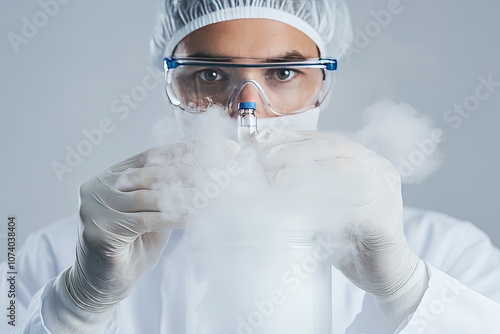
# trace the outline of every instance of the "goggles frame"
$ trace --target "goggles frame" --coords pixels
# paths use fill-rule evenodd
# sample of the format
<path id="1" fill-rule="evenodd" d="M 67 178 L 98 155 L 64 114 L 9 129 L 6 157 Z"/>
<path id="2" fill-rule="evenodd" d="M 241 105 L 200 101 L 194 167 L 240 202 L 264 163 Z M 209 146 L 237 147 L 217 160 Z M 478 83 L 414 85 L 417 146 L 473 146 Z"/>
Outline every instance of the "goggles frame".
<path id="1" fill-rule="evenodd" d="M 172 72 L 176 69 L 182 66 L 216 67 L 239 68 L 259 68 L 263 69 L 276 68 L 320 68 L 323 72 L 323 82 L 326 77 L 325 71 L 333 72 L 337 70 L 338 64 L 336 59 L 330 58 L 311 58 L 302 60 L 281 58 L 212 58 L 190 57 L 168 57 L 164 59 L 165 85 L 165 92 L 171 104 L 191 113 L 201 113 L 207 110 L 195 109 L 184 106 L 181 100 L 172 89 Z M 271 106 L 263 90 L 259 93 L 264 97 L 264 101 L 266 105 L 274 115 L 285 115 L 274 110 Z M 229 105 L 223 107 L 228 108 L 232 108 L 232 101 L 229 101 Z M 253 80 L 247 80 L 248 83 Z M 295 112 L 300 113 L 301 111 Z"/>

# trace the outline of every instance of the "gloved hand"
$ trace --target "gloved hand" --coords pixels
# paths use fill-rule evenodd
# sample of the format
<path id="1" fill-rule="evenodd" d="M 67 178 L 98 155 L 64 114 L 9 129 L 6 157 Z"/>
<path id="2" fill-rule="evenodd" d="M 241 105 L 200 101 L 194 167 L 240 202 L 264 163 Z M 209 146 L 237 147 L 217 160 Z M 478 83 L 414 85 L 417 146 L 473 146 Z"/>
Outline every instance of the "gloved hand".
<path id="1" fill-rule="evenodd" d="M 191 175 L 199 175 L 204 170 L 187 161 L 194 154 L 199 154 L 195 145 L 190 143 L 181 143 L 152 149 L 130 158 L 102 172 L 80 186 L 80 225 L 75 264 L 66 272 L 65 283 L 70 296 L 79 307 L 92 312 L 102 312 L 108 310 L 128 295 L 136 282 L 143 274 L 155 266 L 168 242 L 172 230 L 184 227 L 187 216 L 180 208 L 185 198 L 192 198 L 193 184 Z"/>
<path id="2" fill-rule="evenodd" d="M 338 255 L 334 254 L 333 263 L 345 276 L 360 288 L 376 296 L 380 306 L 390 319 L 395 327 L 415 310 L 423 295 L 427 282 L 427 272 L 423 263 L 416 254 L 411 251 L 403 233 L 403 205 L 399 173 L 390 162 L 364 147 L 340 135 L 316 132 L 285 131 L 263 131 L 255 136 L 254 143 L 262 149 L 262 161 L 271 183 L 277 186 L 288 186 L 312 170 L 303 166 L 316 167 L 336 177 L 329 178 L 328 188 L 320 190 L 330 192 L 342 204 L 337 206 L 332 202 L 332 220 L 342 217 L 342 221 L 332 221 L 331 224 L 341 224 L 343 237 L 340 242 Z"/>

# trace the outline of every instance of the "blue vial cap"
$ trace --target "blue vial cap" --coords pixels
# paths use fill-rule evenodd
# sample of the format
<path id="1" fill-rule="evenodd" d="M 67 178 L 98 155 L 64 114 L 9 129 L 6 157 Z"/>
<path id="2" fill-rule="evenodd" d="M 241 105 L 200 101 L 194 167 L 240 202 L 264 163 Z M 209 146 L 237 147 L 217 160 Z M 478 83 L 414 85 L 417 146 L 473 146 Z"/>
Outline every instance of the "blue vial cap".
<path id="1" fill-rule="evenodd" d="M 251 109 L 256 110 L 256 103 L 254 102 L 242 102 L 238 103 L 238 110 L 243 109 Z"/>

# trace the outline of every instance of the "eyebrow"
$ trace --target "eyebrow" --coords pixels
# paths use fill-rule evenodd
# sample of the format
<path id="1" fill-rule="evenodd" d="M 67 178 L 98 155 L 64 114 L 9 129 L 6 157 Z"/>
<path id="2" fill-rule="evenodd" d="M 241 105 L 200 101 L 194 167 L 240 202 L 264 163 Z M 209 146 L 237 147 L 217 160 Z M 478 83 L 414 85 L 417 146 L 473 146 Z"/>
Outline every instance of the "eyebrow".
<path id="1" fill-rule="evenodd" d="M 266 62 L 271 62 L 290 61 L 300 61 L 308 59 L 305 56 L 299 52 L 295 50 L 291 51 L 276 57 L 266 59 Z"/>
<path id="2" fill-rule="evenodd" d="M 279 55 L 275 57 L 272 57 L 265 59 L 265 62 L 269 63 L 287 61 L 301 61 L 307 59 L 303 54 L 296 50 L 293 50 Z M 225 55 L 217 55 L 212 53 L 202 52 L 198 52 L 193 54 L 188 55 L 188 57 L 197 58 L 211 58 L 218 61 L 231 61 L 237 58 Z"/>

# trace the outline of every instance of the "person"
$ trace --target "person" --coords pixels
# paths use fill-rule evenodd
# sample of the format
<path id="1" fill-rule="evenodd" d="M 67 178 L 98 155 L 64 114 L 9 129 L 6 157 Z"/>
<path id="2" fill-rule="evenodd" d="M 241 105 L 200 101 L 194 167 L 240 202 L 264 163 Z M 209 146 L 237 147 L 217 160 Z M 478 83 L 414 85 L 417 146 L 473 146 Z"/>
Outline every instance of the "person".
<path id="1" fill-rule="evenodd" d="M 258 120 L 286 119 L 284 129 L 260 132 L 251 138 L 251 144 L 262 150 L 264 169 L 278 188 L 284 175 L 294 177 L 296 163 L 304 161 L 324 166 L 337 175 L 357 175 L 356 192 L 346 200 L 348 225 L 358 248 L 354 256 L 337 261 L 333 269 L 333 328 L 336 333 L 498 333 L 500 326 L 500 253 L 485 234 L 471 224 L 434 212 L 403 208 L 399 181 L 392 190 L 382 176 L 398 174 L 389 162 L 360 145 L 340 136 L 321 133 L 316 128 L 320 109 L 328 92 L 336 61 L 326 56 L 342 57 L 352 37 L 348 11 L 344 0 L 163 0 L 158 27 L 152 42 L 152 54 L 155 65 L 167 67 L 166 91 L 177 115 L 189 128 L 189 119 L 215 105 L 223 105 L 232 116 L 238 102 L 255 101 Z M 182 142 L 152 149 L 127 159 L 91 178 L 80 186 L 80 214 L 58 222 L 30 236 L 18 257 L 17 298 L 18 322 L 15 333 L 186 333 L 183 279 L 174 250 L 190 216 L 178 208 L 183 200 L 173 195 L 168 205 L 159 205 L 159 192 L 153 185 L 159 181 L 189 189 L 188 181 L 197 168 L 182 163 L 186 157 L 197 152 L 196 143 Z M 1 266 L 1 295 L 6 296 L 8 287 L 6 263 Z M 152 155 L 168 157 L 168 168 L 150 159 Z M 14 329 L 2 320 L 1 333 Z M 228 147 L 237 154 L 238 144 L 234 142 Z M 313 148 L 307 156 L 295 154 Z"/>

